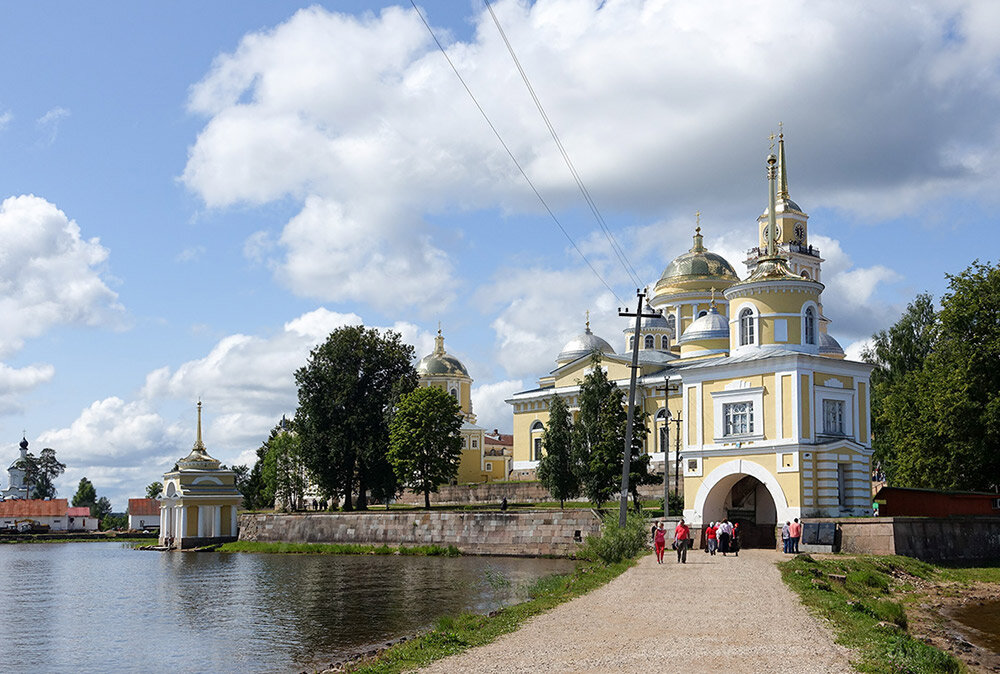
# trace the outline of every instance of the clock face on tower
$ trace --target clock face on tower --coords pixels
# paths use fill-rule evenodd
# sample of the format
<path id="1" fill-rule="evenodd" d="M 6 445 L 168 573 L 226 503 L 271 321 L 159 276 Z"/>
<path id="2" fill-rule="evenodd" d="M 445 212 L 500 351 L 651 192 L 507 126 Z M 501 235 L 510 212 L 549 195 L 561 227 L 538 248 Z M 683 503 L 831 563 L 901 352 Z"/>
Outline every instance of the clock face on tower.
<path id="1" fill-rule="evenodd" d="M 801 244 L 804 240 L 805 236 L 805 230 L 804 226 L 800 223 L 795 225 L 794 231 L 795 237 L 796 242 Z"/>

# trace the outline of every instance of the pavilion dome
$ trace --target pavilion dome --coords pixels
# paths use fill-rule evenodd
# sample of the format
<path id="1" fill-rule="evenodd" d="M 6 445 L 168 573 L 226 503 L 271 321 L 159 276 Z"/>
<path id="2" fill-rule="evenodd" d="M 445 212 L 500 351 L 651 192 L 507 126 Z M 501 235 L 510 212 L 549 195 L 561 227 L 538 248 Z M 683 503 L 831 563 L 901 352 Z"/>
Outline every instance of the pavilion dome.
<path id="1" fill-rule="evenodd" d="M 433 352 L 423 357 L 416 366 L 416 370 L 419 376 L 447 376 L 470 377 L 468 370 L 460 360 L 446 352 L 444 348 L 444 339 L 439 328 L 438 334 L 435 339 L 435 348 Z"/>
<path id="2" fill-rule="evenodd" d="M 575 337 L 565 344 L 557 357 L 557 363 L 563 363 L 568 362 L 591 353 L 596 350 L 602 353 L 614 354 L 614 349 L 607 341 L 591 332 L 588 320 L 588 322 L 584 333 Z"/>
<path id="3" fill-rule="evenodd" d="M 684 332 L 677 343 L 684 344 L 696 341 L 718 339 L 729 339 L 729 319 L 719 313 L 713 304 L 708 313 L 692 322 Z"/>

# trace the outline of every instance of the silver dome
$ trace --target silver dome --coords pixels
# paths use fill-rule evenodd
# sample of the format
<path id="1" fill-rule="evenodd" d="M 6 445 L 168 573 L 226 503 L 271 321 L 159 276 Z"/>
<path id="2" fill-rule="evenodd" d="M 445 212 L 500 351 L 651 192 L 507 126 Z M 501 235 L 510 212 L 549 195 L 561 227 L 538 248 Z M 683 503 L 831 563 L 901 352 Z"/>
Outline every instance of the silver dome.
<path id="1" fill-rule="evenodd" d="M 819 336 L 819 348 L 818 350 L 820 354 L 831 354 L 844 355 L 844 351 L 838 341 L 833 337 L 827 333 L 821 332 Z"/>
<path id="2" fill-rule="evenodd" d="M 570 361 L 591 353 L 595 350 L 605 353 L 613 354 L 615 349 L 605 340 L 596 335 L 591 332 L 588 324 L 585 332 L 566 343 L 560 352 L 557 357 L 557 362 Z"/>
<path id="3" fill-rule="evenodd" d="M 640 327 L 641 332 L 647 329 L 658 329 L 669 330 L 670 326 L 666 318 L 663 314 L 662 310 L 655 310 L 647 304 L 644 309 L 644 313 L 654 313 L 659 314 L 655 317 L 645 317 L 641 318 Z M 634 331 L 634 323 L 623 330 L 627 334 L 632 334 Z"/>
<path id="4" fill-rule="evenodd" d="M 713 305 L 708 313 L 692 322 L 684 332 L 677 343 L 682 344 L 698 340 L 715 339 L 729 339 L 729 323 L 728 318 L 718 313 L 717 309 Z"/>

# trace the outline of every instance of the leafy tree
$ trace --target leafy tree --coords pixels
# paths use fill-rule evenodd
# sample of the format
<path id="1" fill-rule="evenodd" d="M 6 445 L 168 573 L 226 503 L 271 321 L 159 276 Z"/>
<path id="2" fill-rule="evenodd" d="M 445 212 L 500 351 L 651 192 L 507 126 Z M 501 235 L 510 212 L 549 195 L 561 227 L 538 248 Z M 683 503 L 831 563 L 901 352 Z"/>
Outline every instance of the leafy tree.
<path id="1" fill-rule="evenodd" d="M 146 491 L 146 499 L 154 499 L 158 497 L 163 491 L 163 487 L 162 483 L 158 481 L 154 481 L 147 486 Z"/>
<path id="2" fill-rule="evenodd" d="M 601 365 L 601 354 L 595 351 L 592 359 L 593 367 L 581 383 L 579 397 L 579 415 L 573 427 L 573 448 L 575 462 L 579 468 L 583 492 L 591 503 L 598 507 L 612 498 L 619 490 L 627 413 L 624 406 L 623 394 L 613 382 L 609 381 Z"/>
<path id="3" fill-rule="evenodd" d="M 549 420 L 542 436 L 544 452 L 537 469 L 537 477 L 552 496 L 560 501 L 560 508 L 564 507 L 565 500 L 576 497 L 580 492 L 579 470 L 574 460 L 572 431 L 569 410 L 564 400 L 557 395 L 552 398 L 549 407 Z"/>
<path id="4" fill-rule="evenodd" d="M 348 326 L 337 330 L 311 352 L 306 365 L 294 373 L 298 389 L 299 407 L 296 414 L 296 428 L 300 438 L 302 459 L 323 492 L 343 498 L 345 510 L 353 510 L 355 493 L 358 509 L 367 509 L 367 492 L 374 487 L 383 494 L 389 468 L 385 454 L 389 443 L 389 421 L 401 397 L 417 386 L 417 374 L 412 364 L 413 348 L 401 342 L 400 334 L 391 331 L 381 332 L 361 326 Z"/>
<path id="5" fill-rule="evenodd" d="M 420 387 L 404 396 L 400 401 L 389 428 L 390 445 L 388 457 L 400 481 L 407 487 L 424 494 L 426 508 L 430 508 L 429 493 L 437 491 L 439 485 L 456 476 L 461 455 L 461 435 L 462 416 L 459 404 L 451 395 L 436 387 Z"/>
<path id="6" fill-rule="evenodd" d="M 95 487 L 86 477 L 82 477 L 78 485 L 78 488 L 72 499 L 72 505 L 75 507 L 90 507 L 92 511 L 92 516 L 97 517 L 92 510 L 97 501 L 97 496 Z"/>
<path id="7" fill-rule="evenodd" d="M 641 511 L 641 503 L 638 488 L 643 485 L 657 484 L 661 483 L 661 479 L 650 472 L 650 455 L 645 452 L 645 443 L 650 431 L 648 426 L 649 414 L 637 406 L 634 414 L 632 442 L 630 448 L 629 481 L 629 491 L 633 499 L 634 506 L 637 511 Z M 624 427 L 622 435 L 624 437 Z"/>
<path id="8" fill-rule="evenodd" d="M 29 451 L 25 457 L 17 460 L 14 465 L 24 471 L 24 484 L 29 490 L 29 497 L 36 499 L 47 499 L 54 498 L 57 492 L 53 481 L 65 471 L 66 466 L 56 459 L 55 450 L 45 447 L 37 458 Z"/>
<path id="9" fill-rule="evenodd" d="M 261 469 L 261 477 L 268 493 L 281 505 L 283 511 L 302 509 L 304 494 L 309 481 L 307 472 L 302 460 L 300 442 L 299 438 L 292 430 L 291 424 L 283 419 L 278 428 L 278 432 L 268 439 Z"/>
<path id="10" fill-rule="evenodd" d="M 976 262 L 958 275 L 948 275 L 949 289 L 941 299 L 941 308 L 935 314 L 930 296 L 920 294 L 894 326 L 873 336 L 873 346 L 863 356 L 876 366 L 872 376 L 873 445 L 890 483 L 896 486 L 993 491 L 1000 485 L 1000 454 L 994 450 L 1000 443 L 1000 313 L 1000 268 Z"/>

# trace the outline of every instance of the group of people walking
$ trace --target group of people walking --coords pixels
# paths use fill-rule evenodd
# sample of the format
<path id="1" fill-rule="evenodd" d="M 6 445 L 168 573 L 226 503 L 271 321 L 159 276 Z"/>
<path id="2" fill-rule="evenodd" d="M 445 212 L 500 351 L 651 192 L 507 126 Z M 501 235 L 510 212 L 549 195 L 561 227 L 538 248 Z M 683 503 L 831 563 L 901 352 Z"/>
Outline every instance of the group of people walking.
<path id="1" fill-rule="evenodd" d="M 797 517 L 791 522 L 786 522 L 782 528 L 782 532 L 783 552 L 787 554 L 799 554 L 799 543 L 801 536 L 802 526 Z"/>
<path id="2" fill-rule="evenodd" d="M 711 522 L 705 530 L 706 542 L 705 552 L 713 556 L 720 551 L 725 557 L 729 552 L 738 557 L 740 545 L 740 532 L 738 523 L 732 523 L 727 518 L 719 522 Z"/>
<path id="3" fill-rule="evenodd" d="M 713 522 L 705 529 L 706 543 L 705 552 L 714 556 L 717 550 L 722 552 L 724 557 L 729 553 L 733 553 L 738 557 L 739 545 L 739 523 L 731 523 L 726 519 L 718 523 Z M 672 546 L 677 554 L 677 562 L 686 564 L 687 558 L 687 552 L 692 546 L 693 542 L 690 536 L 690 527 L 681 519 L 675 528 Z M 658 564 L 662 564 L 666 546 L 667 534 L 664 523 L 660 521 L 659 525 L 654 525 L 651 531 Z"/>

